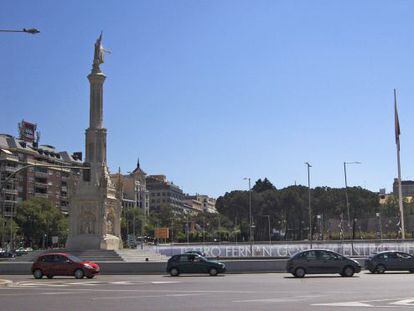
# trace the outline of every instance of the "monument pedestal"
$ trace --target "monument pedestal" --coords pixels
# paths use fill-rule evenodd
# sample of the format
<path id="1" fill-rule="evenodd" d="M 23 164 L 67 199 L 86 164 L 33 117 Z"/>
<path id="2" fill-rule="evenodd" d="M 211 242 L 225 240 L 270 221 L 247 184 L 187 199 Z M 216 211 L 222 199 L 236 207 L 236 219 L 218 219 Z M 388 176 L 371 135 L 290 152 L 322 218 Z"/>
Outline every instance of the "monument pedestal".
<path id="1" fill-rule="evenodd" d="M 71 194 L 70 227 L 70 232 L 67 243 L 67 248 L 76 250 L 97 249 L 116 250 L 122 248 L 122 242 L 120 234 L 121 202 L 116 196 L 116 191 L 111 182 L 109 175 L 105 166 L 102 166 L 100 170 L 91 166 L 91 170 L 97 172 L 97 176 L 101 176 L 101 179 L 95 179 L 92 175 L 90 181 L 81 180 L 75 187 L 76 190 Z"/>

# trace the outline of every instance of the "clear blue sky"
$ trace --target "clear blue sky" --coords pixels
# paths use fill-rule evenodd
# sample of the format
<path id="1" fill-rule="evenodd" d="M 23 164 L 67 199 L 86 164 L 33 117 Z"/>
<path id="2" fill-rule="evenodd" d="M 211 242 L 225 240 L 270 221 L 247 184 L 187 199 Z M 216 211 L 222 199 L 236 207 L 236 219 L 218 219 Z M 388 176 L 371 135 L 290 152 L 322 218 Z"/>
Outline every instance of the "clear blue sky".
<path id="1" fill-rule="evenodd" d="M 3 0 L 0 12 L 0 29 L 36 27 L 42 31 L 37 35 L 0 33 L 0 133 L 17 134 L 16 124 L 23 118 L 37 123 L 42 135 L 41 143 L 55 145 L 59 150 L 84 151 L 84 130 L 88 127 L 89 86 L 86 77 L 91 67 L 94 43 L 100 32 L 104 30 L 104 46 L 112 51 L 101 68 L 107 76 L 104 92 L 104 122 L 108 132 L 108 161 L 112 172 L 120 166 L 123 172 L 133 170 L 138 156 L 144 170 L 151 174 L 162 173 L 189 193 L 205 193 L 216 197 L 228 191 L 248 187 L 242 177 L 249 176 L 253 179 L 268 177 L 279 189 L 294 183 L 306 184 L 306 160 L 313 165 L 311 172 L 313 185 L 343 186 L 343 161 L 362 161 L 362 165 L 349 167 L 349 184 L 362 186 L 375 191 L 384 186 L 389 191 L 396 172 L 393 114 L 393 88 L 398 88 L 402 152 L 402 174 L 404 179 L 414 179 L 414 34 L 414 1 L 383 1 L 290 1 L 240 1 L 213 0 L 163 1 L 21 1 Z"/>

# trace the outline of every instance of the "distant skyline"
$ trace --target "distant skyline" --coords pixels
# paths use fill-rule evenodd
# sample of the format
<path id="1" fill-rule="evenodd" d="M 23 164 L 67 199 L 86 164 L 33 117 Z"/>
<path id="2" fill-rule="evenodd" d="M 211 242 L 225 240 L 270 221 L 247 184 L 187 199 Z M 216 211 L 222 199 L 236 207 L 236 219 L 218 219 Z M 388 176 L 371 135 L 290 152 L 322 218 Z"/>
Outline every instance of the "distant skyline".
<path id="1" fill-rule="evenodd" d="M 414 2 L 393 0 L 367 1 L 275 1 L 271 0 L 209 1 L 78 1 L 61 3 L 50 0 L 33 3 L 5 0 L 0 11 L 0 29 L 39 28 L 41 34 L 0 33 L 0 103 L 0 133 L 17 135 L 17 123 L 23 119 L 37 123 L 42 136 L 40 143 L 54 145 L 58 150 L 84 151 L 84 134 L 89 122 L 89 84 L 86 77 L 91 68 L 95 40 L 103 30 L 103 45 L 111 51 L 101 68 L 107 77 L 104 87 L 104 125 L 108 130 L 108 164 L 112 172 L 133 170 L 139 157 L 141 166 L 148 174 L 164 174 L 187 193 L 203 193 L 217 197 L 229 191 L 248 188 L 244 177 L 251 177 L 252 182 L 267 177 L 278 189 L 295 184 L 307 185 L 306 162 L 311 162 L 311 186 L 344 187 L 343 161 L 359 161 L 363 164 L 348 166 L 348 184 L 376 191 L 383 187 L 392 192 L 392 183 L 397 174 L 394 122 L 393 89 L 397 88 L 400 128 L 402 180 L 414 179 L 414 123 L 410 121 L 414 115 L 414 42 L 412 32 L 414 25 Z"/>

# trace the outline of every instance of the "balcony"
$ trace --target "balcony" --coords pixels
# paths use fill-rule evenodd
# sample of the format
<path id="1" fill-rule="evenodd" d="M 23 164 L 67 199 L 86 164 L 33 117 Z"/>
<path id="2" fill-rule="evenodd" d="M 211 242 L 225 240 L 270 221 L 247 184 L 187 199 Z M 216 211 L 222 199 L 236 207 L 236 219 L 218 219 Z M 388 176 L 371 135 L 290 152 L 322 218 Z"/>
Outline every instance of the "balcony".
<path id="1" fill-rule="evenodd" d="M 16 216 L 16 212 L 15 210 L 13 211 L 4 211 L 4 216 L 7 217 L 14 217 Z"/>
<path id="2" fill-rule="evenodd" d="M 48 185 L 47 183 L 39 182 L 35 181 L 35 186 L 36 188 L 47 189 Z"/>
<path id="3" fill-rule="evenodd" d="M 13 195 L 17 195 L 18 193 L 19 192 L 15 189 L 10 189 L 4 188 L 3 191 L 5 194 Z"/>
<path id="4" fill-rule="evenodd" d="M 17 156 L 13 155 L 6 154 L 2 154 L 0 157 L 0 161 L 10 161 L 17 162 L 19 161 Z"/>
<path id="5" fill-rule="evenodd" d="M 10 166 L 6 166 L 8 165 L 2 167 L 3 171 L 10 173 L 14 173 L 18 168 L 19 167 Z"/>
<path id="6" fill-rule="evenodd" d="M 5 205 L 10 205 L 10 206 L 15 204 L 18 202 L 14 199 L 10 198 L 5 198 L 7 199 L 1 200 L 0 201 L 1 202 Z"/>
<path id="7" fill-rule="evenodd" d="M 48 177 L 48 173 L 46 172 L 36 171 L 34 172 L 36 177 L 41 177 L 46 178 Z"/>

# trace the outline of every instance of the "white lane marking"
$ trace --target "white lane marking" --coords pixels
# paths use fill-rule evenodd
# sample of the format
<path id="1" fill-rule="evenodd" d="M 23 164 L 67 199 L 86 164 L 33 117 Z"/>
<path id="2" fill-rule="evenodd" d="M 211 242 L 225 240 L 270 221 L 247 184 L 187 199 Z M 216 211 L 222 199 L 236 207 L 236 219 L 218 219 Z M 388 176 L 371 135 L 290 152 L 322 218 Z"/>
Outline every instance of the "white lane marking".
<path id="1" fill-rule="evenodd" d="M 12 284 L 8 287 L 65 287 L 75 285 L 85 286 L 108 285 L 130 285 L 143 284 L 147 283 L 143 281 L 94 281 L 85 282 L 87 281 L 73 282 L 27 282 L 23 281 L 25 282 L 17 282 L 13 284 Z M 147 284 L 150 283 L 148 281 Z"/>
<path id="2" fill-rule="evenodd" d="M 178 281 L 154 281 L 150 283 L 154 284 L 172 284 L 181 283 Z"/>
<path id="3" fill-rule="evenodd" d="M 304 295 L 300 296 L 291 297 L 281 298 L 267 298 L 259 299 L 239 300 L 235 300 L 231 302 L 238 303 L 255 303 L 260 302 L 265 303 L 282 302 L 286 302 L 303 300 L 316 298 L 321 297 L 323 297 L 323 295 L 309 295 L 305 296 Z"/>
<path id="4" fill-rule="evenodd" d="M 186 294 L 182 293 L 184 294 L 168 294 L 164 296 L 171 297 L 180 297 L 191 296 L 200 295 L 204 295 L 200 293 L 195 294 L 191 294 L 191 293 Z"/>
<path id="5" fill-rule="evenodd" d="M 44 292 L 38 293 L 40 292 L 33 293 L 35 292 L 26 293 L 28 292 L 17 294 L 19 293 L 1 294 L 0 295 L 1 296 L 36 296 L 40 294 L 41 295 L 56 294 L 90 294 L 87 292 L 76 292 L 70 291 L 72 292 L 64 291 L 60 291 L 58 292 Z"/>
<path id="6" fill-rule="evenodd" d="M 402 306 L 414 306 L 414 299 L 412 298 L 410 299 L 406 299 L 390 303 L 392 304 Z"/>
<path id="7" fill-rule="evenodd" d="M 339 302 L 331 303 L 322 303 L 312 304 L 312 306 L 321 306 L 342 307 L 363 307 L 386 308 L 390 308 L 398 306 L 410 307 L 408 306 L 414 307 L 414 298 L 410 297 L 412 298 L 395 298 L 379 299 L 360 301 Z M 370 303 L 379 303 L 384 302 L 388 302 L 388 305 L 374 305 Z M 390 305 L 395 305 L 393 306 Z"/>
<path id="8" fill-rule="evenodd" d="M 103 300 L 107 299 L 111 300 L 122 299 L 133 299 L 152 298 L 171 297 L 178 297 L 197 296 L 202 295 L 201 293 L 199 294 L 193 294 L 187 293 L 189 294 L 175 294 L 159 295 L 155 295 L 135 296 L 122 296 L 102 297 L 95 297 L 91 299 L 94 300 Z"/>
<path id="9" fill-rule="evenodd" d="M 36 287 L 40 286 L 55 287 L 65 287 L 68 285 L 56 283 L 26 283 L 20 282 L 22 283 L 17 283 L 14 285 L 9 287 Z"/>
<path id="10" fill-rule="evenodd" d="M 324 306 L 341 307 L 376 307 L 374 306 L 366 303 L 358 302 L 342 302 L 338 303 L 326 303 L 312 304 L 312 306 Z"/>
<path id="11" fill-rule="evenodd" d="M 242 300 L 236 300 L 231 302 L 236 303 L 256 303 L 260 302 L 265 303 L 284 302 L 288 302 L 296 300 L 296 299 L 277 298 L 276 298 L 270 298 L 266 299 L 260 299 Z"/>
<path id="12" fill-rule="evenodd" d="M 118 285 L 130 285 L 135 284 L 130 281 L 112 281 L 114 282 L 109 282 L 109 284 Z"/>
<path id="13" fill-rule="evenodd" d="M 69 294 L 78 294 L 78 292 L 67 292 L 61 291 L 63 292 L 44 292 L 39 294 L 44 295 L 59 295 L 66 294 L 64 295 Z"/>

